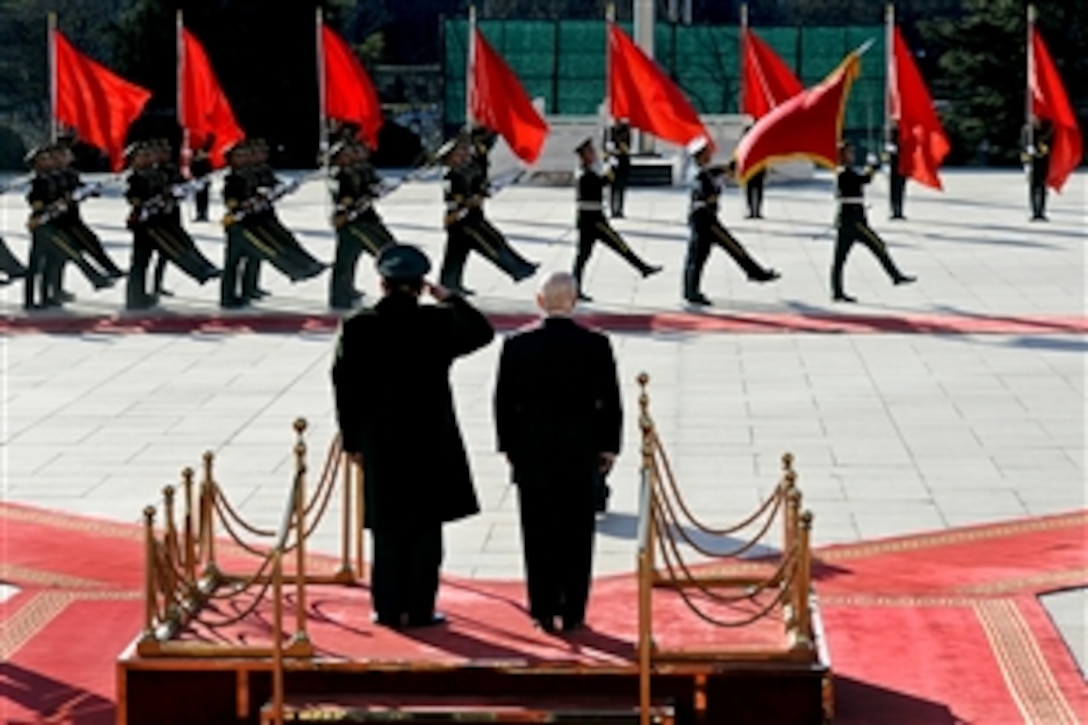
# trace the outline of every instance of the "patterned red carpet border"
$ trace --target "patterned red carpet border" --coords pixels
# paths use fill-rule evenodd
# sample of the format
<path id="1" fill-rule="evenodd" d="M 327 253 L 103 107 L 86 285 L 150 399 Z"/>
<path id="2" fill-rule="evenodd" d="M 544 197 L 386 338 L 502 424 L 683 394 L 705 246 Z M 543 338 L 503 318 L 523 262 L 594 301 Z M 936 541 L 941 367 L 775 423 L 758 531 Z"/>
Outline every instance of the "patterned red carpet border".
<path id="1" fill-rule="evenodd" d="M 1078 335 L 1088 332 L 1088 318 L 1081 316 L 999 316 L 955 314 L 833 314 L 763 313 L 724 314 L 709 311 L 705 313 L 683 312 L 639 313 L 584 313 L 580 317 L 585 323 L 608 331 L 638 333 L 782 333 L 865 334 L 880 333 L 925 334 Z M 209 314 L 173 315 L 169 314 L 93 316 L 61 313 L 0 317 L 0 335 L 41 333 L 50 334 L 122 334 L 145 333 L 173 334 L 276 333 L 326 333 L 336 331 L 341 318 L 338 314 L 269 313 Z M 502 313 L 489 315 L 499 329 L 513 329 L 532 322 L 536 317 L 530 314 Z"/>
<path id="2" fill-rule="evenodd" d="M 1088 510 L 1072 513 L 821 549 L 814 569 L 835 677 L 837 723 L 900 723 L 906 724 L 1003 723 L 1076 724 L 1088 710 L 1088 687 L 1036 595 L 1042 592 L 1088 585 Z M 3 630 L 0 646 L 0 721 L 13 724 L 107 725 L 114 714 L 114 660 L 141 627 L 142 536 L 139 527 L 0 503 L 0 579 L 21 589 L 2 606 Z M 512 608 L 520 596 L 517 582 L 447 580 L 440 604 L 455 609 L 467 589 L 480 590 L 487 597 L 502 592 L 500 607 Z M 611 617 L 608 591 L 624 588 L 628 575 L 598 579 L 588 624 Z M 611 655 L 627 659 L 626 649 Z"/>

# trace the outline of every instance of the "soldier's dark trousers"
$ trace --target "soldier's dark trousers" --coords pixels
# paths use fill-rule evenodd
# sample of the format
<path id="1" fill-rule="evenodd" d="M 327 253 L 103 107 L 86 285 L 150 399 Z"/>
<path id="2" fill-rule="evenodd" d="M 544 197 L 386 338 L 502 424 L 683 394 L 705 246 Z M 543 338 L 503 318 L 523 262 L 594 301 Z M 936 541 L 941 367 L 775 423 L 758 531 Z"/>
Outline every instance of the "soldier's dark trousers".
<path id="1" fill-rule="evenodd" d="M 83 255 L 83 249 L 79 242 L 64 232 L 63 228 L 52 224 L 46 224 L 44 232 L 40 226 L 35 232 L 43 231 L 45 242 L 43 246 L 46 261 L 44 271 L 50 302 L 60 302 L 61 284 L 64 264 L 69 261 L 76 265 L 93 287 L 97 290 L 110 287 L 114 282 L 89 263 Z"/>
<path id="2" fill-rule="evenodd" d="M 208 221 L 208 215 L 210 192 L 210 183 L 197 190 L 194 195 L 195 201 L 196 212 L 195 221 Z"/>
<path id="3" fill-rule="evenodd" d="M 573 273 L 581 289 L 584 269 L 591 255 L 595 242 L 600 241 L 619 255 L 644 276 L 648 273 L 651 267 L 634 252 L 630 248 L 608 223 L 602 212 L 580 212 L 577 224 L 579 236 L 577 255 L 575 259 Z"/>
<path id="4" fill-rule="evenodd" d="M 440 274 L 441 285 L 457 290 L 462 288 L 463 273 L 469 252 L 475 250 L 506 273 L 515 281 L 520 281 L 535 274 L 536 266 L 524 258 L 512 248 L 501 233 L 482 217 L 458 221 L 447 228 L 447 244 Z"/>
<path id="5" fill-rule="evenodd" d="M 541 480 L 519 481 L 518 492 L 526 578 L 530 614 L 534 619 L 550 624 L 553 617 L 562 617 L 566 626 L 584 621 L 587 600 L 590 590 L 595 520 L 593 470 L 557 472 L 551 477 L 540 476 Z"/>
<path id="6" fill-rule="evenodd" d="M 860 242 L 874 254 L 893 282 L 903 280 L 904 276 L 892 259 L 883 240 L 868 226 L 864 211 L 860 210 L 855 211 L 844 208 L 838 221 L 838 232 L 834 250 L 831 277 L 832 294 L 836 297 L 844 296 L 843 272 L 847 258 L 855 242 Z"/>
<path id="7" fill-rule="evenodd" d="M 248 223 L 237 222 L 227 227 L 224 265 L 220 280 L 220 305 L 226 307 L 233 307 L 253 298 L 256 287 L 256 271 L 261 259 L 279 260 L 277 254 L 268 244 L 262 235 Z"/>
<path id="8" fill-rule="evenodd" d="M 0 238 L 0 271 L 7 275 L 9 282 L 14 279 L 23 277 L 27 275 L 27 269 L 14 255 L 10 250 L 4 241 Z"/>
<path id="9" fill-rule="evenodd" d="M 202 254 L 186 231 L 169 218 L 145 223 L 143 231 L 149 236 L 160 255 L 176 265 L 186 274 L 202 285 L 220 275 L 220 270 Z"/>
<path id="10" fill-rule="evenodd" d="M 437 522 L 429 523 L 417 523 L 390 530 L 373 530 L 373 564 L 371 574 L 371 590 L 373 609 L 380 621 L 389 624 L 398 624 L 404 615 L 417 622 L 426 622 L 433 616 L 439 584 L 439 572 L 443 556 L 442 524 Z"/>
<path id="11" fill-rule="evenodd" d="M 107 254 L 99 238 L 81 219 L 77 217 L 65 223 L 62 228 L 65 234 L 79 244 L 81 249 L 88 254 L 108 277 L 118 278 L 125 275 Z"/>
<path id="12" fill-rule="evenodd" d="M 355 290 L 355 276 L 358 260 L 361 254 L 365 252 L 376 258 L 385 247 L 395 243 L 391 234 L 379 220 L 365 222 L 356 221 L 345 224 L 337 230 L 337 245 L 330 282 L 329 306 L 338 309 L 346 309 L 352 307 Z"/>
<path id="13" fill-rule="evenodd" d="M 745 187 L 745 191 L 748 210 L 748 216 L 751 218 L 762 218 L 762 209 L 764 185 L 766 171 L 760 171 L 751 177 Z"/>
<path id="14" fill-rule="evenodd" d="M 612 183 L 610 187 L 610 207 L 612 216 L 622 218 L 624 215 L 624 210 L 625 194 L 629 178 L 630 166 L 630 159 L 626 156 L 619 156 L 617 160 Z"/>
<path id="15" fill-rule="evenodd" d="M 764 280 L 771 274 L 752 258 L 740 243 L 717 221 L 716 217 L 707 214 L 692 219 L 690 225 L 691 231 L 686 257 L 684 277 L 684 295 L 687 300 L 700 295 L 701 283 L 704 268 L 712 247 L 716 245 L 724 249 L 746 274 L 749 280 Z"/>
<path id="16" fill-rule="evenodd" d="M 143 309 L 149 307 L 152 303 L 152 299 L 148 294 L 146 283 L 147 273 L 152 254 L 156 248 L 155 243 L 144 228 L 137 228 L 134 233 L 129 272 L 126 284 L 126 309 Z"/>
<path id="17" fill-rule="evenodd" d="M 1047 196 L 1046 181 L 1049 164 L 1042 164 L 1037 162 L 1033 164 L 1030 176 L 1029 185 L 1030 202 L 1033 219 L 1042 219 L 1046 218 L 1046 200 Z"/>
<path id="18" fill-rule="evenodd" d="M 44 305 L 51 297 L 47 282 L 46 273 L 47 259 L 49 251 L 48 231 L 40 227 L 33 232 L 31 246 L 29 252 L 27 270 L 24 278 L 25 282 L 24 291 L 24 308 L 29 309 Z"/>
<path id="19" fill-rule="evenodd" d="M 890 194 L 891 218 L 898 219 L 904 218 L 904 213 L 903 209 L 906 183 L 907 179 L 904 175 L 893 170 L 890 176 Z"/>

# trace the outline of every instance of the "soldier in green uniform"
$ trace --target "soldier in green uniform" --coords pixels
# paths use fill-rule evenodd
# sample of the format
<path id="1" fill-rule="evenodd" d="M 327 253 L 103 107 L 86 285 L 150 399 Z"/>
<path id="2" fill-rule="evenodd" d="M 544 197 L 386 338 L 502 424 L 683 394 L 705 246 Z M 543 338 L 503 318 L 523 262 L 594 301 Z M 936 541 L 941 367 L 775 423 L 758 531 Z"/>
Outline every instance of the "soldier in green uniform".
<path id="1" fill-rule="evenodd" d="M 172 146 L 166 138 L 158 138 L 149 143 L 154 159 L 154 167 L 160 177 L 159 182 L 162 186 L 165 206 L 164 213 L 168 214 L 173 224 L 178 230 L 183 230 L 180 205 L 177 190 L 184 184 L 185 180 L 178 165 L 173 158 Z M 168 258 L 159 252 L 156 262 L 153 280 L 153 295 L 156 300 L 161 297 L 172 297 L 173 293 L 164 287 L 164 277 Z"/>
<path id="2" fill-rule="evenodd" d="M 835 301 L 856 303 L 857 299 L 844 292 L 843 272 L 847 257 L 854 243 L 859 242 L 866 246 L 876 257 L 895 285 L 907 284 L 917 281 L 915 277 L 902 273 L 892 259 L 884 242 L 868 225 L 864 197 L 864 185 L 870 183 L 875 169 L 876 160 L 873 156 L 870 163 L 861 172 L 853 168 L 855 153 L 851 142 L 844 141 L 839 144 L 840 165 L 837 171 L 837 198 L 839 209 L 837 220 L 838 231 L 834 250 L 831 277 L 832 294 Z"/>
<path id="3" fill-rule="evenodd" d="M 84 257 L 81 245 L 65 233 L 61 220 L 69 211 L 69 201 L 66 195 L 64 178 L 59 172 L 63 159 L 53 146 L 33 150 L 28 156 L 35 173 L 27 199 L 32 211 L 27 226 L 33 236 L 25 280 L 24 308 L 31 309 L 59 306 L 65 301 L 61 290 L 61 277 L 63 266 L 68 260 L 77 265 L 96 290 L 111 287 L 114 281 L 92 266 Z M 39 291 L 35 295 L 35 285 Z"/>
<path id="4" fill-rule="evenodd" d="M 362 295 L 354 286 L 355 271 L 360 255 L 365 252 L 377 258 L 383 249 L 395 243 L 393 236 L 385 226 L 374 207 L 374 203 L 382 194 L 382 181 L 369 161 L 369 151 L 364 143 L 350 143 L 340 142 L 330 149 L 331 160 L 335 166 L 336 189 L 334 195 L 335 209 L 333 221 L 337 236 L 337 245 L 330 283 L 329 306 L 334 309 L 350 309 Z"/>
<path id="5" fill-rule="evenodd" d="M 180 225 L 176 210 L 176 186 L 168 181 L 168 176 L 156 163 L 161 154 L 161 146 L 153 143 L 135 143 L 125 150 L 130 167 L 126 197 L 132 208 L 128 220 L 128 226 L 133 232 L 133 254 L 129 274 L 126 297 L 126 307 L 133 310 L 148 309 L 157 302 L 158 295 L 148 291 L 146 277 L 151 258 L 154 253 L 178 266 L 182 271 L 202 285 L 219 276 L 220 272 L 199 250 L 190 236 Z"/>
<path id="6" fill-rule="evenodd" d="M 704 268 L 713 246 L 720 246 L 741 267 L 750 281 L 761 283 L 777 280 L 781 275 L 775 270 L 761 266 L 747 251 L 722 225 L 718 217 L 719 198 L 727 176 L 732 172 L 724 167 L 711 165 L 713 148 L 704 136 L 690 143 L 688 150 L 696 163 L 692 180 L 689 219 L 690 233 L 684 272 L 683 293 L 686 301 L 695 305 L 710 305 L 711 301 L 701 292 L 701 282 Z"/>
<path id="7" fill-rule="evenodd" d="M 1046 214 L 1047 188 L 1047 178 L 1049 171 L 1051 146 L 1053 142 L 1053 127 L 1050 122 L 1032 115 L 1031 125 L 1024 128 L 1022 141 L 1024 148 L 1022 159 L 1027 166 L 1029 183 L 1029 198 L 1031 213 L 1030 221 L 1048 221 Z"/>
<path id="8" fill-rule="evenodd" d="M 630 155 L 632 139 L 630 126 L 627 120 L 621 118 L 607 130 L 604 147 L 607 157 L 613 162 L 614 170 L 614 177 L 611 184 L 610 209 L 612 218 L 623 218 L 625 195 L 628 182 L 630 166 Z"/>
<path id="9" fill-rule="evenodd" d="M 592 139 L 586 138 L 575 150 L 579 157 L 580 163 L 576 176 L 578 249 L 573 271 L 573 275 L 578 284 L 578 299 L 585 301 L 592 301 L 584 291 L 583 280 L 584 270 L 596 241 L 600 241 L 617 253 L 645 278 L 662 271 L 662 267 L 648 264 L 637 255 L 608 223 L 603 210 L 603 190 L 606 183 L 615 183 L 613 172 L 601 170 Z"/>
<path id="10" fill-rule="evenodd" d="M 75 157 L 69 145 L 59 143 L 55 152 L 58 157 L 58 165 L 57 174 L 68 210 L 57 219 L 57 223 L 67 236 L 79 244 L 81 248 L 94 262 L 105 276 L 117 280 L 125 275 L 107 254 L 99 238 L 83 221 L 80 211 L 80 203 L 85 197 L 98 195 L 97 187 L 88 186 L 81 180 L 79 172 L 74 166 Z"/>
<path id="11" fill-rule="evenodd" d="M 480 162 L 473 162 L 470 148 L 463 138 L 448 141 L 436 154 L 447 167 L 444 180 L 445 217 L 444 222 L 447 233 L 447 244 L 440 274 L 441 284 L 459 294 L 469 295 L 474 293 L 463 286 L 463 271 L 469 252 L 475 251 L 485 257 L 517 282 L 532 276 L 539 265 L 527 260 L 513 249 L 502 234 L 483 215 L 483 203 L 491 193 L 488 179 L 482 175 Z"/>

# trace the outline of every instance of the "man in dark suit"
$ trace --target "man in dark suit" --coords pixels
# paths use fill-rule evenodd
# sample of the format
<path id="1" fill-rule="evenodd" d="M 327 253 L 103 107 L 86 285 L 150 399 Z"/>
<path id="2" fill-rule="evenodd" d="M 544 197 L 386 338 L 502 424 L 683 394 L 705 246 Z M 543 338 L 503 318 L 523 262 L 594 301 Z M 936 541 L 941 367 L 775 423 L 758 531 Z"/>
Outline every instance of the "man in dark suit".
<path id="1" fill-rule="evenodd" d="M 570 318 L 579 292 L 572 274 L 557 272 L 546 280 L 536 300 L 546 316 L 542 321 L 507 338 L 501 356 L 494 399 L 498 449 L 507 455 L 518 490 L 530 615 L 541 630 L 553 632 L 560 617 L 564 631 L 583 627 L 591 577 L 594 528 L 594 498 L 600 478 L 609 472 L 621 443 L 622 411 L 615 362 L 608 338 L 581 326 Z"/>
<path id="2" fill-rule="evenodd" d="M 417 247 L 393 245 L 382 251 L 376 263 L 385 295 L 373 308 L 361 310 L 345 320 L 339 336 L 332 378 L 343 448 L 364 470 L 365 526 L 371 529 L 373 541 L 371 592 L 375 622 L 393 628 L 425 626 L 445 621 L 435 608 L 443 550 L 442 524 L 478 513 L 479 506 L 456 416 L 448 374 L 453 361 L 488 344 L 495 334 L 488 320 L 466 301 L 443 288 L 423 281 L 431 263 Z M 425 290 L 438 304 L 421 306 L 419 299 Z"/>

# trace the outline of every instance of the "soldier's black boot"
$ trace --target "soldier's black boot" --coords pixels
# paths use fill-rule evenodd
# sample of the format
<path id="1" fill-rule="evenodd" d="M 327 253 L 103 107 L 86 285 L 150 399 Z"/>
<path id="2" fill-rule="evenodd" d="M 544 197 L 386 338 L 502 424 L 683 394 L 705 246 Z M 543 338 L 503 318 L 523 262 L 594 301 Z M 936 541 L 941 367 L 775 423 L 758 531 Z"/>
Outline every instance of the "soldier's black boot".
<path id="1" fill-rule="evenodd" d="M 694 305 L 705 306 L 712 304 L 710 300 L 700 291 L 702 273 L 702 269 L 698 266 L 689 263 L 685 268 L 684 275 L 684 299 L 688 302 Z"/>

